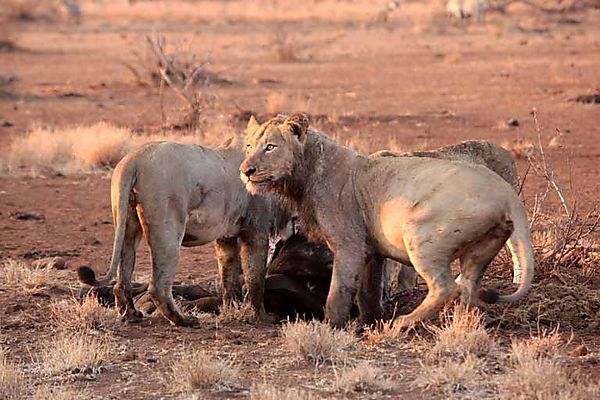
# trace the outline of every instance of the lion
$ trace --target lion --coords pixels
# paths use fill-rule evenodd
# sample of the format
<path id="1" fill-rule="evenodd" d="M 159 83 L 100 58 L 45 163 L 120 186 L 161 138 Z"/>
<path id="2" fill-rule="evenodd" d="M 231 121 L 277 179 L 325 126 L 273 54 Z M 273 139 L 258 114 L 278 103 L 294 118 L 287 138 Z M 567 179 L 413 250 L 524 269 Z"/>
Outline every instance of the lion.
<path id="1" fill-rule="evenodd" d="M 468 140 L 456 144 L 445 146 L 435 150 L 425 151 L 415 151 L 398 153 L 390 150 L 380 150 L 370 155 L 370 157 L 400 157 L 405 156 L 437 158 L 451 160 L 463 161 L 484 166 L 496 173 L 508 183 L 519 193 L 520 189 L 518 174 L 515 162 L 510 152 L 502 147 L 492 142 L 480 140 Z M 416 271 L 391 260 L 386 260 L 384 268 L 384 297 L 391 295 L 390 291 L 394 288 L 398 290 L 408 290 L 414 288 L 416 281 Z M 515 263 L 514 282 L 518 284 L 521 272 Z"/>
<path id="2" fill-rule="evenodd" d="M 238 170 L 244 156 L 239 140 L 231 140 L 222 147 L 212 149 L 196 145 L 167 142 L 152 142 L 128 154 L 117 165 L 111 178 L 111 201 L 115 235 L 110 269 L 102 280 L 97 281 L 93 270 L 83 267 L 79 270 L 80 280 L 94 286 L 105 286 L 117 277 L 114 289 L 116 308 L 125 320 L 133 322 L 140 320 L 142 315 L 135 307 L 131 294 L 131 280 L 135 262 L 135 253 L 143 232 L 150 247 L 152 259 L 152 276 L 147 292 L 164 316 L 173 324 L 181 326 L 195 325 L 196 319 L 182 315 L 173 301 L 172 286 L 178 267 L 180 247 L 198 246 L 214 242 L 224 302 L 243 299 L 239 277 L 243 271 L 248 298 L 258 319 L 266 317 L 263 301 L 264 285 L 269 237 L 285 224 L 286 218 L 270 196 L 254 196 L 248 193 L 239 178 Z"/>
<path id="3" fill-rule="evenodd" d="M 326 303 L 325 318 L 333 327 L 341 327 L 346 323 L 356 293 L 361 322 L 369 324 L 381 316 L 381 305 L 374 293 L 380 293 L 383 258 L 389 258 L 412 266 L 428 285 L 428 296 L 412 313 L 398 317 L 394 324 L 397 330 L 433 317 L 444 304 L 459 296 L 464 305 L 477 304 L 479 298 L 486 302 L 514 302 L 525 296 L 531 287 L 534 270 L 534 258 L 526 211 L 513 187 L 498 175 L 483 166 L 459 161 L 420 157 L 365 157 L 346 147 L 337 144 L 324 134 L 309 126 L 308 116 L 294 113 L 290 117 L 279 116 L 261 124 L 251 117 L 247 130 L 246 156 L 240 167 L 240 176 L 250 194 L 273 193 L 282 205 L 296 210 L 312 237 L 324 240 L 335 255 L 331 284 Z M 486 268 L 506 242 L 522 273 L 519 286 L 513 294 L 499 296 L 492 290 L 480 289 L 481 279 Z M 461 279 L 457 283 L 453 278 L 450 266 L 455 258 L 461 262 Z"/>

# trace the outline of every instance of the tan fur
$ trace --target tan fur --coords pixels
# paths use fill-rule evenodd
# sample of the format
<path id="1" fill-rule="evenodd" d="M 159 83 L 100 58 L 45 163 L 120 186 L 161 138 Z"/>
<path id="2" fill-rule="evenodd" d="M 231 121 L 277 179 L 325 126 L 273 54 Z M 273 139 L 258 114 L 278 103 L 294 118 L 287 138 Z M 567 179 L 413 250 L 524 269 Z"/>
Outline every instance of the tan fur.
<path id="1" fill-rule="evenodd" d="M 117 282 L 114 288 L 117 309 L 125 319 L 135 321 L 142 315 L 136 310 L 131 297 L 131 281 L 135 260 L 135 253 L 143 231 L 151 251 L 153 268 L 151 282 L 147 291 L 166 318 L 176 325 L 191 325 L 196 321 L 182 315 L 173 301 L 171 288 L 178 268 L 180 246 L 200 246 L 214 241 L 224 301 L 241 300 L 242 293 L 239 276 L 243 272 L 250 301 L 257 315 L 261 317 L 265 315 L 263 303 L 264 281 L 269 234 L 275 232 L 279 214 L 274 202 L 268 197 L 249 195 L 240 181 L 238 170 L 243 157 L 241 145 L 234 141 L 224 147 L 212 149 L 199 146 L 164 142 L 150 143 L 124 157 L 115 168 L 111 183 L 111 197 L 115 236 L 111 266 L 107 276 L 96 285 L 107 284 L 117 275 Z"/>
<path id="2" fill-rule="evenodd" d="M 428 296 L 415 311 L 398 319 L 395 324 L 401 328 L 434 316 L 438 309 L 459 294 L 466 305 L 473 302 L 485 268 L 512 234 L 509 246 L 515 263 L 523 266 L 523 280 L 514 295 L 500 296 L 499 301 L 515 301 L 528 293 L 533 277 L 533 253 L 525 210 L 512 186 L 485 167 L 464 162 L 422 157 L 363 157 L 352 150 L 335 143 L 323 134 L 308 128 L 308 118 L 301 113 L 285 118 L 279 117 L 261 125 L 251 124 L 248 132 L 246 157 L 240 168 L 242 179 L 251 193 L 271 191 L 286 205 L 297 209 L 300 217 L 312 234 L 325 240 L 335 254 L 332 280 L 326 306 L 326 317 L 333 326 L 342 326 L 347 320 L 351 304 L 356 293 L 363 323 L 378 315 L 372 293 L 381 290 L 381 258 L 389 258 L 412 265 L 429 286 Z M 458 257 L 461 262 L 462 278 L 458 286 L 451 274 L 450 263 Z"/>
<path id="3" fill-rule="evenodd" d="M 518 193 L 519 187 L 518 174 L 514 160 L 509 151 L 492 142 L 475 140 L 471 140 L 429 151 L 419 151 L 398 153 L 390 150 L 380 150 L 370 155 L 370 157 L 400 157 L 404 156 L 425 157 L 461 161 L 482 165 L 496 173 L 511 185 Z M 384 266 L 384 298 L 389 297 L 392 292 L 413 289 L 416 283 L 416 273 L 414 269 L 392 260 L 386 259 Z M 516 270 L 514 274 L 516 284 L 520 281 L 521 271 Z"/>

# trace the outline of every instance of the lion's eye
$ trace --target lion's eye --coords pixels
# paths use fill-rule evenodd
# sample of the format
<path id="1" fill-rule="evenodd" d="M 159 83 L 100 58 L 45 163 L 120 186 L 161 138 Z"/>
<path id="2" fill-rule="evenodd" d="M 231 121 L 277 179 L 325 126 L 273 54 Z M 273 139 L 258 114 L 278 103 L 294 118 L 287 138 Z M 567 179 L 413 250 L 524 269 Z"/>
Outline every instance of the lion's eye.
<path id="1" fill-rule="evenodd" d="M 265 148 L 265 152 L 269 152 L 275 149 L 277 146 L 273 144 L 267 144 Z"/>
<path id="2" fill-rule="evenodd" d="M 251 144 L 248 143 L 246 146 L 246 149 L 247 151 L 251 149 L 252 145 L 251 147 Z"/>

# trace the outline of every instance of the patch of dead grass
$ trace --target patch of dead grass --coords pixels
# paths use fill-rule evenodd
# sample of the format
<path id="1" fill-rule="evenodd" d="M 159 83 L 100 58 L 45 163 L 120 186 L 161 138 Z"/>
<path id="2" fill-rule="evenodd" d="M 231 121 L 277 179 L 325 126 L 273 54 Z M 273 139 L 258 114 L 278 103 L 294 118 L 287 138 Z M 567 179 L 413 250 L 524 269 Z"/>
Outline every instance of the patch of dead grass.
<path id="1" fill-rule="evenodd" d="M 80 390 L 68 388 L 63 386 L 53 386 L 45 385 L 39 387 L 35 392 L 32 398 L 34 400 L 85 400 L 90 399 L 90 394 Z"/>
<path id="2" fill-rule="evenodd" d="M 78 374 L 95 375 L 100 372 L 101 366 L 109 360 L 112 351 L 108 338 L 104 337 L 98 337 L 79 332 L 74 333 L 64 332 L 59 332 L 54 338 L 48 341 L 44 344 L 41 360 L 43 371 L 51 375 L 61 374 L 66 372 Z"/>
<path id="3" fill-rule="evenodd" d="M 183 143 L 215 145 L 221 142 L 224 135 L 229 136 L 232 130 L 222 121 L 218 120 L 204 130 L 184 135 L 177 132 L 167 132 L 149 135 L 137 135 L 127 128 L 119 127 L 103 122 L 88 126 L 78 126 L 59 128 L 42 128 L 34 129 L 24 135 L 15 138 L 4 153 L 0 157 L 0 172 L 6 174 L 35 176 L 46 173 L 67 175 L 81 173 L 89 173 L 105 171 L 114 167 L 124 155 L 148 142 L 157 141 L 169 141 Z"/>
<path id="4" fill-rule="evenodd" d="M 494 342 L 485 328 L 483 319 L 480 311 L 476 308 L 468 308 L 457 306 L 443 314 L 441 318 L 442 322 L 440 327 L 430 325 L 429 328 L 434 334 L 436 340 L 431 353 L 436 357 L 454 357 L 465 358 L 470 354 L 481 356 L 488 354 L 495 346 Z"/>
<path id="5" fill-rule="evenodd" d="M 54 271 L 49 268 L 45 268 L 42 266 L 30 265 L 18 260 L 10 259 L 5 261 L 0 269 L 0 285 L 12 289 L 18 288 L 29 294 L 38 294 L 48 287 L 54 279 L 52 275 Z"/>
<path id="6" fill-rule="evenodd" d="M 279 389 L 267 383 L 257 385 L 253 385 L 250 391 L 250 400 L 311 400 L 317 398 L 310 393 L 300 389 L 293 388 Z"/>
<path id="7" fill-rule="evenodd" d="M 469 354 L 463 359 L 456 359 L 448 358 L 434 364 L 428 363 L 423 363 L 421 372 L 416 378 L 415 383 L 417 386 L 427 389 L 434 389 L 440 391 L 448 396 L 472 395 L 482 391 L 481 385 L 479 383 L 483 368 L 484 362 L 473 354 Z M 476 395 L 471 398 L 478 398 Z"/>
<path id="8" fill-rule="evenodd" d="M 52 320 L 57 327 L 68 331 L 81 332 L 92 330 L 108 330 L 116 326 L 117 321 L 115 312 L 101 305 L 95 296 L 86 296 L 81 304 L 74 298 L 53 302 L 50 307 Z"/>
<path id="9" fill-rule="evenodd" d="M 192 392 L 199 389 L 230 390 L 236 387 L 236 383 L 238 379 L 238 368 L 232 360 L 221 360 L 203 350 L 196 350 L 185 353 L 174 362 L 171 367 L 171 381 L 174 389 L 179 391 Z"/>
<path id="10" fill-rule="evenodd" d="M 380 370 L 366 363 L 362 363 L 353 367 L 342 370 L 340 374 L 336 377 L 334 384 L 334 389 L 338 391 L 347 392 L 369 393 L 384 392 L 388 392 L 394 390 L 396 385 L 386 377 L 383 374 Z"/>
<path id="11" fill-rule="evenodd" d="M 309 361 L 317 366 L 325 364 L 335 364 L 347 362 L 348 351 L 354 349 L 357 345 L 357 338 L 352 334 L 344 330 L 333 329 L 326 324 L 314 320 L 309 322 L 303 321 L 299 321 L 287 324 L 282 327 L 282 335 L 285 343 L 292 355 L 299 359 Z"/>
<path id="12" fill-rule="evenodd" d="M 563 364 L 560 355 L 564 351 L 565 343 L 556 329 L 550 332 L 543 332 L 538 336 L 526 340 L 514 341 L 511 346 L 510 365 L 507 374 L 501 377 L 499 387 L 503 399 L 536 400 L 568 400 L 586 400 L 600 397 L 600 384 L 591 382 L 576 371 Z"/>
<path id="13" fill-rule="evenodd" d="M 222 324 L 226 323 L 237 322 L 241 322 L 246 323 L 251 322 L 255 320 L 255 314 L 250 304 L 246 302 L 240 302 L 234 301 L 232 302 L 227 302 L 221 305 L 220 312 L 216 319 L 218 323 Z"/>
<path id="14" fill-rule="evenodd" d="M 26 383 L 25 374 L 14 364 L 7 359 L 7 356 L 4 348 L 0 346 L 0 398 L 8 400 L 24 398 Z"/>

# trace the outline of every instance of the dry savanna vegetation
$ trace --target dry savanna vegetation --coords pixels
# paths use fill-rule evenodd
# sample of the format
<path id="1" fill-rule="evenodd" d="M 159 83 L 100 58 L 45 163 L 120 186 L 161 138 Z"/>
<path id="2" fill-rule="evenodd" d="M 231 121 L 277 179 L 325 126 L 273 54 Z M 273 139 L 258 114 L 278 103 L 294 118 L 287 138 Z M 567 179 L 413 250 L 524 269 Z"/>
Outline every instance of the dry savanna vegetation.
<path id="1" fill-rule="evenodd" d="M 200 1 L 166 0 L 8 0 L 0 2 L 0 399 L 350 399 L 461 399 L 586 400 L 600 398 L 600 213 L 598 198 L 600 106 L 600 9 L 596 0 L 456 1 L 309 0 L 304 2 L 257 0 Z M 528 211 L 536 262 L 534 286 L 522 302 L 466 308 L 451 303 L 432 320 L 408 330 L 397 330 L 389 320 L 367 328 L 354 323 L 336 331 L 321 321 L 293 319 L 277 323 L 257 321 L 247 302 L 223 305 L 218 315 L 189 310 L 200 321 L 197 328 L 173 327 L 157 312 L 137 324 L 126 323 L 94 296 L 81 297 L 75 269 L 85 265 L 102 274 L 110 264 L 113 236 L 109 176 L 121 157 L 148 142 L 166 140 L 214 147 L 235 135 L 242 135 L 251 114 L 261 122 L 277 113 L 308 112 L 314 126 L 365 155 L 378 150 L 413 151 L 433 149 L 465 140 L 492 140 L 510 151 L 517 163 L 521 197 Z M 214 249 L 211 245 L 182 250 L 176 280 L 220 292 Z M 504 249 L 489 266 L 481 284 L 505 294 L 514 290 L 512 260 Z M 396 294 L 386 307 L 395 316 L 411 311 L 423 298 L 427 287 L 420 279 L 416 288 Z M 147 283 L 153 268 L 147 246 L 143 239 L 136 257 L 135 282 Z"/>

